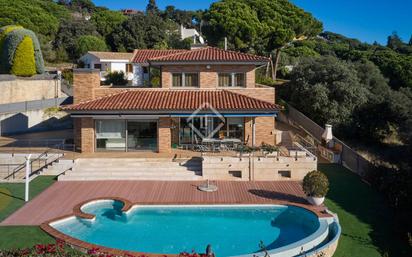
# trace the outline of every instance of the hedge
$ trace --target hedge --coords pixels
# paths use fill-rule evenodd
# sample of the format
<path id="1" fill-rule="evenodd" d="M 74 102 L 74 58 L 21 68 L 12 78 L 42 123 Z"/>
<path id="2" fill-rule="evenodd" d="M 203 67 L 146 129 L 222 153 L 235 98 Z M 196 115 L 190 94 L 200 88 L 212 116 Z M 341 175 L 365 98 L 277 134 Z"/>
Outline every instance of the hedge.
<path id="1" fill-rule="evenodd" d="M 29 36 L 25 36 L 21 42 L 18 46 L 15 52 L 12 69 L 11 68 L 11 73 L 18 76 L 31 76 L 35 74 L 36 74 L 36 67 L 34 55 L 35 54 L 32 40 Z"/>
<path id="2" fill-rule="evenodd" d="M 15 27 L 14 29 L 5 29 L 7 27 L 2 27 L 4 32 L 9 31 L 7 34 L 6 32 L 0 54 L 0 73 L 10 73 L 11 69 L 12 69 L 13 65 L 14 58 L 17 47 L 26 36 L 31 38 L 33 44 L 34 50 L 35 67 L 36 73 L 44 73 L 44 63 L 39 41 L 35 33 L 29 30 L 22 28 Z M 7 26 L 8 27 L 12 26 Z"/>

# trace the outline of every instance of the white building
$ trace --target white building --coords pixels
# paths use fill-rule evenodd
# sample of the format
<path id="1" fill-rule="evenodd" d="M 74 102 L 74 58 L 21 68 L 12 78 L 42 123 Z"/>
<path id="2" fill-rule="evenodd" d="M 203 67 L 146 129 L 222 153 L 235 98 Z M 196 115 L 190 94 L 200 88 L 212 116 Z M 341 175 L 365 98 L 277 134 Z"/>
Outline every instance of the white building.
<path id="1" fill-rule="evenodd" d="M 108 52 L 100 52 L 90 51 L 81 57 L 79 61 L 84 62 L 85 68 L 90 68 L 99 69 L 101 72 L 101 80 L 104 81 L 105 79 L 105 75 L 110 72 L 123 72 L 128 80 L 133 81 L 133 66 L 131 62 L 133 57 L 133 53 Z"/>

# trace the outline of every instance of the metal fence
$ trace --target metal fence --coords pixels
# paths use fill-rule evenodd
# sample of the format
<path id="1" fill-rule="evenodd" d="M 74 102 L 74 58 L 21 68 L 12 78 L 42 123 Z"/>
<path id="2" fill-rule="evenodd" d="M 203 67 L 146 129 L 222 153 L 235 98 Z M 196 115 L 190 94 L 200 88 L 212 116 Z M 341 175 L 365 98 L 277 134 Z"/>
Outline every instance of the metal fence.
<path id="1" fill-rule="evenodd" d="M 297 110 L 292 106 L 288 104 L 286 114 L 279 115 L 279 119 L 284 122 L 298 128 L 302 129 L 313 138 L 316 144 L 319 144 L 322 140 L 322 136 L 324 129 L 316 123 L 302 113 Z M 352 171 L 365 178 L 367 171 L 371 164 L 371 163 L 348 146 L 342 141 L 335 137 L 334 136 L 334 141 L 342 146 L 341 159 L 341 164 Z"/>
<path id="2" fill-rule="evenodd" d="M 66 101 L 67 101 L 68 97 L 61 97 L 63 98 L 58 98 L 46 99 L 29 101 L 13 103 L 5 104 L 0 104 L 0 114 L 11 113 L 15 113 L 28 111 L 33 110 L 38 110 L 56 106 L 59 106 Z"/>

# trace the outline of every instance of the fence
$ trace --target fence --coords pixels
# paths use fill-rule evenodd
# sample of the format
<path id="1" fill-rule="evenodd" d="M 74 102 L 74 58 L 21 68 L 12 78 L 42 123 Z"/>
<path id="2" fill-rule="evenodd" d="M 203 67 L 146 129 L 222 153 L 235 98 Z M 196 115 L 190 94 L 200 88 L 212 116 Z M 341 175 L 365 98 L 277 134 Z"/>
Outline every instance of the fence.
<path id="1" fill-rule="evenodd" d="M 288 104 L 287 107 L 287 114 L 282 114 L 278 116 L 281 121 L 304 130 L 307 133 L 312 136 L 316 144 L 319 144 L 322 140 L 322 136 L 324 129 L 316 123 L 302 113 L 297 110 L 292 106 Z M 363 177 L 366 176 L 366 173 L 371 163 L 360 155 L 355 151 L 348 146 L 342 141 L 335 137 L 334 136 L 334 141 L 342 146 L 341 159 L 341 164 L 352 171 Z"/>
<path id="2" fill-rule="evenodd" d="M 36 110 L 43 109 L 56 106 L 59 106 L 69 98 L 67 97 L 61 97 L 63 98 L 58 98 L 46 99 L 29 101 L 13 103 L 5 104 L 0 104 L 0 114 L 9 113 L 15 113 L 28 111 L 32 110 Z"/>

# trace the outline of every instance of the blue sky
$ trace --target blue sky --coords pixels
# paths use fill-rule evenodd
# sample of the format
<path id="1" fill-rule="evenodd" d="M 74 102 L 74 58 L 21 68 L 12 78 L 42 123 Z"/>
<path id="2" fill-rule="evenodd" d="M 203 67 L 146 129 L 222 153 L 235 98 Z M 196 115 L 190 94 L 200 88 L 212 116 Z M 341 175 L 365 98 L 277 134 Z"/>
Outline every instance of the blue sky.
<path id="1" fill-rule="evenodd" d="M 316 17 L 323 22 L 325 30 L 336 32 L 349 37 L 353 37 L 371 43 L 375 40 L 382 44 L 386 44 L 386 37 L 396 30 L 404 41 L 409 41 L 412 34 L 412 0 L 331 0 L 292 0 L 292 2 L 307 11 L 312 13 Z M 157 0 L 158 6 L 162 9 L 168 5 L 173 5 L 181 9 L 193 10 L 200 9 L 206 9 L 214 0 Z M 96 5 L 105 6 L 111 9 L 124 9 L 128 8 L 139 9 L 144 9 L 149 0 L 93 0 Z"/>

